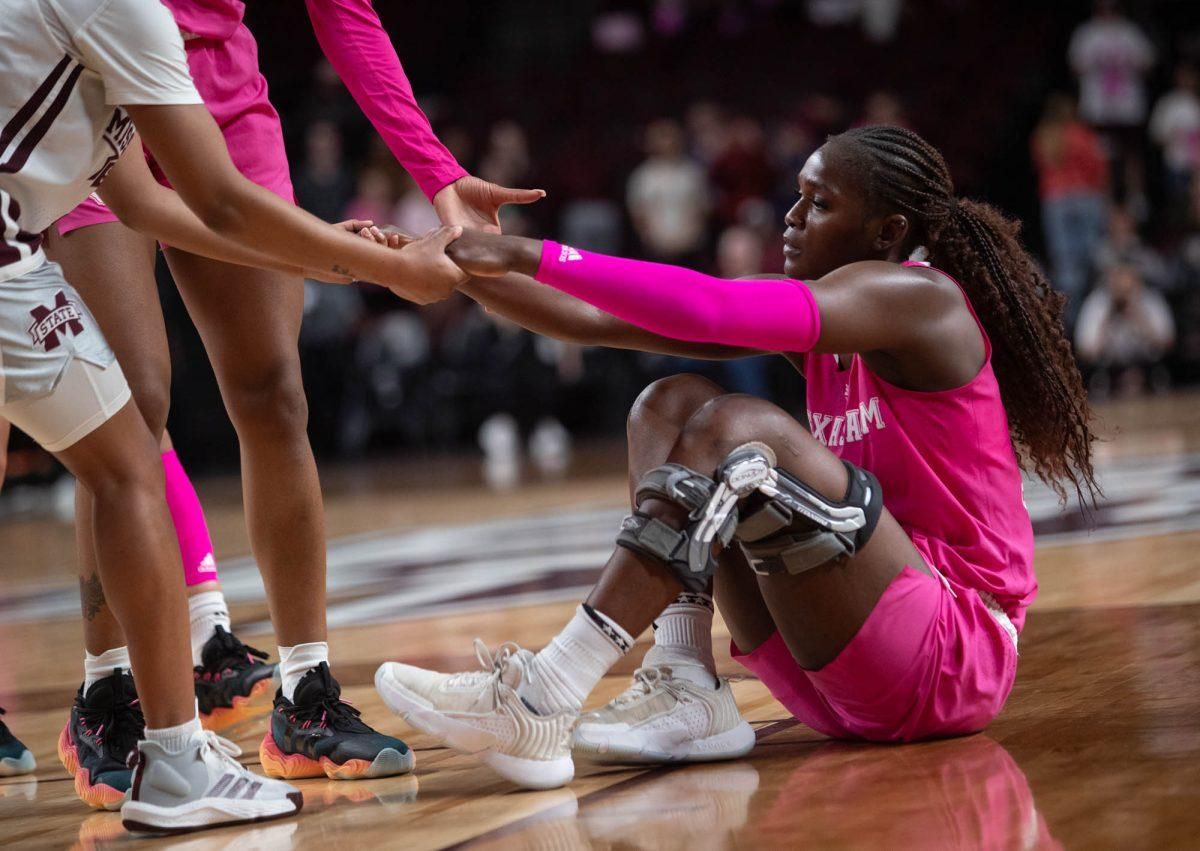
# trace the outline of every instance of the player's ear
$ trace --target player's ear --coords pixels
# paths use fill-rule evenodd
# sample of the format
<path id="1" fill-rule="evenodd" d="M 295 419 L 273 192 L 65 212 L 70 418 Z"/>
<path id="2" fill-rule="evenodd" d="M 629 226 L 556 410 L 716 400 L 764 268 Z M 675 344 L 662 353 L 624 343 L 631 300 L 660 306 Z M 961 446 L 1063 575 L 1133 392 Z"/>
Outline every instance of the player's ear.
<path id="1" fill-rule="evenodd" d="M 895 246 L 903 243 L 910 231 L 910 223 L 906 216 L 900 213 L 895 213 L 885 217 L 878 223 L 873 239 L 875 248 L 881 252 L 887 252 Z"/>

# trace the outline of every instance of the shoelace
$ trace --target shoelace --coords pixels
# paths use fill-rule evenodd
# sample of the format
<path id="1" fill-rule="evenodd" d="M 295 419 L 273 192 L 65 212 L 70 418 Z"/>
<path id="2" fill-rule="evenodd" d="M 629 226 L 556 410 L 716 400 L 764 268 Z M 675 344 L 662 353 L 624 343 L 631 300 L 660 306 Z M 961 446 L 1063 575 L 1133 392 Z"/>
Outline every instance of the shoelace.
<path id="1" fill-rule="evenodd" d="M 241 771 L 245 770 L 236 758 L 243 753 L 242 749 L 233 742 L 210 731 L 203 731 L 200 752 L 202 757 L 210 753 L 215 754 L 220 760 Z"/>
<path id="2" fill-rule="evenodd" d="M 288 714 L 293 723 L 300 722 L 301 729 L 309 729 L 315 725 L 318 729 L 332 728 L 345 732 L 369 732 L 370 728 L 358 718 L 362 713 L 349 702 L 331 692 L 327 692 L 319 702 L 294 706 Z"/>
<path id="3" fill-rule="evenodd" d="M 113 694 L 113 700 L 109 705 L 97 707 L 81 707 L 79 714 L 84 727 L 88 734 L 94 736 L 99 747 L 108 742 L 110 751 L 119 758 L 136 749 L 137 742 L 144 736 L 145 720 L 140 705 L 140 699 L 125 700 L 126 694 Z"/>
<path id="4" fill-rule="evenodd" d="M 515 642 L 504 642 L 493 653 L 481 639 L 475 638 L 473 644 L 476 656 L 483 670 L 466 672 L 455 674 L 448 678 L 447 683 L 452 686 L 490 686 L 494 703 L 498 705 L 501 696 L 499 689 L 511 658 L 522 649 Z"/>
<path id="5" fill-rule="evenodd" d="M 219 627 L 214 636 L 220 650 L 217 663 L 211 668 L 203 665 L 198 667 L 197 673 L 205 679 L 214 679 L 220 677 L 226 670 L 240 671 L 266 660 L 269 656 L 266 652 L 245 644 L 233 634 Z"/>
<path id="6" fill-rule="evenodd" d="M 625 707 L 653 693 L 655 689 L 662 689 L 680 701 L 691 700 L 686 698 L 682 689 L 674 684 L 670 677 L 670 668 L 648 667 L 640 667 L 634 671 L 634 682 L 632 686 L 612 700 L 614 705 Z"/>

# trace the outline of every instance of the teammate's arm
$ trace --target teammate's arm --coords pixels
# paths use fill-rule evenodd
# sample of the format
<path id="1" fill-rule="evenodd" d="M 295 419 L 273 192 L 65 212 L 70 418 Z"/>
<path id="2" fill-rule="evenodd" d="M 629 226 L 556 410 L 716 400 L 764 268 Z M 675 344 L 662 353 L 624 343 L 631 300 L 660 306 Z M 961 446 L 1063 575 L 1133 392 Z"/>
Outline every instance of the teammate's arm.
<path id="1" fill-rule="evenodd" d="M 280 263 L 272 257 L 220 236 L 205 226 L 174 191 L 158 183 L 151 173 L 142 154 L 141 142 L 135 137 L 117 163 L 109 172 L 98 192 L 109 208 L 128 226 L 165 243 L 196 254 L 236 264 L 259 267 L 307 277 L 317 277 L 336 282 L 349 282 L 346 278 Z"/>
<path id="2" fill-rule="evenodd" d="M 182 199 L 207 227 L 226 238 L 266 254 L 278 262 L 383 284 L 399 295 L 419 303 L 441 300 L 464 278 L 460 271 L 444 254 L 444 247 L 459 235 L 456 229 L 444 229 L 397 252 L 335 229 L 244 178 L 232 164 L 224 140 L 206 107 L 199 105 L 130 105 L 126 108 L 151 152 Z"/>
<path id="3" fill-rule="evenodd" d="M 540 190 L 508 189 L 469 175 L 437 138 L 418 103 L 392 43 L 370 0 L 306 0 L 306 5 L 319 45 L 359 106 L 401 164 L 412 175 L 425 195 L 432 201 L 443 224 L 473 227 L 499 234 L 499 207 L 509 203 L 524 204 L 534 202 L 546 194 Z"/>

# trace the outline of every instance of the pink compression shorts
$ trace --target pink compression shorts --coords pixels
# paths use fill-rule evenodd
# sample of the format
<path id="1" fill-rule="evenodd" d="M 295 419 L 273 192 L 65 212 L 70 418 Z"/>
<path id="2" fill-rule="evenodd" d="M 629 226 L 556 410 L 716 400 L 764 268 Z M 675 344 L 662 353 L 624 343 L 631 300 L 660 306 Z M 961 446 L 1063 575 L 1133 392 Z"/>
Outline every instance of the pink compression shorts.
<path id="1" fill-rule="evenodd" d="M 1010 634 L 976 592 L 960 589 L 953 593 L 938 579 L 906 566 L 891 583 L 858 633 L 833 661 L 817 671 L 804 670 L 795 662 L 778 632 L 753 652 L 743 655 L 735 645 L 730 648 L 734 658 L 758 677 L 770 691 L 799 721 L 830 737 L 879 741 L 906 741 L 970 733 L 983 729 L 1002 709 L 1015 679 L 1017 660 L 1015 633 Z"/>
<path id="2" fill-rule="evenodd" d="M 279 117 L 268 98 L 267 83 L 259 71 L 257 45 L 250 31 L 240 24 L 230 38 L 224 41 L 192 37 L 184 42 L 192 78 L 207 107 L 223 133 L 233 163 L 245 178 L 291 202 L 294 198 Z M 94 194 L 56 223 L 61 235 L 85 226 L 118 221 L 117 217 Z M 151 168 L 164 185 L 170 185 L 152 161 Z"/>

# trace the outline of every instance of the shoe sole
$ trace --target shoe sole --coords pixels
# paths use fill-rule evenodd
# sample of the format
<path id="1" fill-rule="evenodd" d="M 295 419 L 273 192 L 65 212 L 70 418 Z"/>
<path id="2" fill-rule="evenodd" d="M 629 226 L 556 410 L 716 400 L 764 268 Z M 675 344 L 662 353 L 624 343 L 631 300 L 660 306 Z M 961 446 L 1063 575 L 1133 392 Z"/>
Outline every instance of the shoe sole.
<path id="1" fill-rule="evenodd" d="M 302 754 L 285 754 L 279 748 L 269 730 L 260 745 L 259 752 L 260 760 L 264 773 L 271 777 L 290 780 L 325 776 L 334 780 L 353 780 L 375 778 L 406 774 L 412 771 L 415 763 L 412 752 L 402 753 L 393 748 L 386 748 L 380 751 L 373 760 L 353 759 L 339 765 L 327 757 L 314 760 Z"/>
<path id="2" fill-rule="evenodd" d="M 0 777 L 18 776 L 33 772 L 36 767 L 36 761 L 32 753 L 27 748 L 17 758 L 7 757 L 0 759 Z"/>
<path id="3" fill-rule="evenodd" d="M 173 807 L 163 807 L 131 800 L 122 807 L 122 824 L 127 830 L 168 835 L 187 833 L 212 828 L 267 821 L 286 817 L 298 813 L 304 805 L 301 792 L 288 793 L 286 799 L 271 802 L 207 798 Z"/>
<path id="4" fill-rule="evenodd" d="M 577 728 L 573 735 L 572 748 L 574 753 L 593 762 L 608 764 L 625 764 L 707 762 L 736 759 L 744 756 L 753 749 L 756 739 L 753 728 L 743 720 L 728 731 L 702 739 L 679 742 L 667 740 L 666 737 L 634 731 L 625 731 L 608 735 L 590 733 L 584 728 Z"/>
<path id="5" fill-rule="evenodd" d="M 91 784 L 90 779 L 90 772 L 80 765 L 76 747 L 70 738 L 68 729 L 65 725 L 60 734 L 57 745 L 57 753 L 65 769 L 73 776 L 75 792 L 80 799 L 91 808 L 100 810 L 113 811 L 120 809 L 126 798 L 126 792 L 102 783 Z"/>
<path id="6" fill-rule="evenodd" d="M 511 756 L 497 750 L 498 743 L 495 737 L 465 722 L 453 718 L 439 711 L 398 682 L 390 673 L 386 664 L 378 669 L 375 676 L 375 687 L 389 709 L 415 728 L 438 739 L 457 751 L 477 758 L 504 778 L 522 787 L 532 789 L 553 789 L 566 785 L 574 778 L 574 763 L 570 756 L 549 760 L 536 760 Z"/>
<path id="7" fill-rule="evenodd" d="M 202 727 L 207 730 L 220 731 L 244 719 L 252 713 L 253 703 L 258 703 L 260 698 L 271 693 L 272 678 L 265 678 L 255 683 L 248 695 L 244 696 L 234 696 L 231 707 L 217 707 L 208 714 L 200 713 L 200 719 Z"/>

